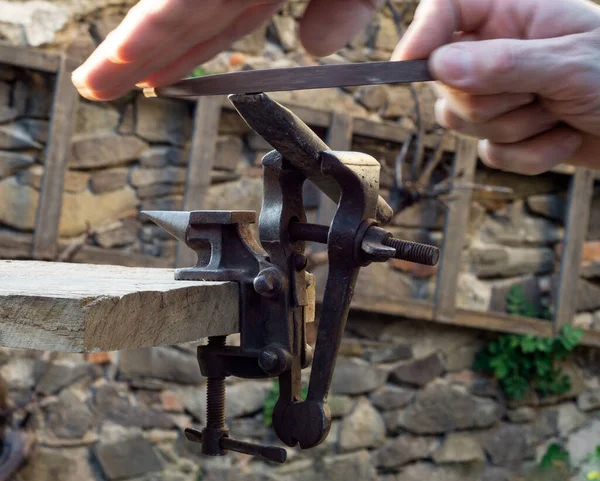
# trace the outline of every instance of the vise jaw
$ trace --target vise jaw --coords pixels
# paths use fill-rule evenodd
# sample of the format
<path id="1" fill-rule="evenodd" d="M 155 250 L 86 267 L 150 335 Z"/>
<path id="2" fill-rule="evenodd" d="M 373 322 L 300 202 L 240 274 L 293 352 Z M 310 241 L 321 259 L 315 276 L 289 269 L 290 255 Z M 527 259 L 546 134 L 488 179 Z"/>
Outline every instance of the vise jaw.
<path id="1" fill-rule="evenodd" d="M 275 148 L 262 159 L 264 188 L 259 224 L 259 241 L 253 236 L 250 225 L 256 221 L 256 212 L 241 211 L 145 212 L 147 216 L 197 253 L 197 265 L 176 270 L 175 278 L 190 281 L 233 281 L 239 285 L 239 316 L 240 346 L 225 346 L 225 336 L 210 337 L 208 345 L 197 348 L 201 373 L 207 378 L 207 423 L 204 430 L 186 429 L 188 440 L 202 443 L 202 452 L 211 455 L 222 455 L 231 450 L 259 456 L 274 462 L 285 462 L 285 449 L 251 444 L 230 439 L 225 422 L 225 377 L 232 376 L 247 378 L 279 378 L 279 398 L 273 412 L 273 429 L 286 446 L 315 447 L 325 439 L 330 429 L 331 417 L 327 401 L 335 364 L 359 270 L 373 262 L 382 262 L 394 257 L 435 266 L 440 252 L 434 247 L 395 239 L 382 227 L 392 216 L 392 210 L 379 195 L 380 164 L 369 155 L 353 152 L 333 152 L 295 115 L 263 94 L 229 96 L 230 100 L 250 127 Z M 313 321 L 315 306 L 314 277 L 306 271 L 307 261 L 305 254 L 307 240 L 327 244 L 328 274 L 321 308 L 314 353 L 306 339 L 306 324 Z M 303 185 L 308 179 L 338 204 L 330 226 L 308 224 L 304 208 Z M 312 365 L 306 399 L 301 398 L 301 371 Z"/>

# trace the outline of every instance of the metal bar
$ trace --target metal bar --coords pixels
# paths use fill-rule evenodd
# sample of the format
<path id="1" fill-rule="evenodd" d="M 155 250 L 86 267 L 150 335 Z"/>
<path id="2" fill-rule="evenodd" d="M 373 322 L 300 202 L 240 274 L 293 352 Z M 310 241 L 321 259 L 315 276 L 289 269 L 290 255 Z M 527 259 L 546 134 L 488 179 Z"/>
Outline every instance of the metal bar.
<path id="1" fill-rule="evenodd" d="M 215 158 L 222 99 L 218 97 L 205 97 L 197 101 L 196 106 L 193 131 L 182 210 L 186 211 L 193 210 L 202 210 L 204 206 L 204 201 L 210 187 L 211 172 Z M 197 263 L 197 254 L 183 243 L 179 241 L 176 252 L 176 267 L 191 267 Z"/>
<path id="2" fill-rule="evenodd" d="M 399 62 L 376 62 L 284 68 L 266 69 L 226 73 L 186 79 L 165 87 L 153 88 L 144 88 L 144 94 L 148 97 L 171 97 L 176 98 L 236 94 L 243 94 L 310 89 L 335 88 L 351 86 L 420 82 L 424 82 L 433 80 L 428 68 L 428 60 L 412 60 Z"/>
<path id="3" fill-rule="evenodd" d="M 63 188 L 76 109 L 79 98 L 77 91 L 71 81 L 71 73 L 76 66 L 72 60 L 63 55 L 58 69 L 51 116 L 51 120 L 44 162 L 44 169 L 36 218 L 32 256 L 36 259 L 54 260 L 57 254 L 59 234 L 59 228 L 62 206 Z"/>
<path id="4" fill-rule="evenodd" d="M 455 193 L 455 197 L 449 204 L 445 219 L 443 242 L 440 265 L 437 275 L 434 303 L 435 307 L 434 317 L 439 320 L 450 321 L 455 318 L 456 311 L 457 279 L 460 271 L 461 255 L 464 243 L 464 237 L 467 230 L 472 192 L 471 190 L 460 190 Z M 475 140 L 458 136 L 453 171 L 454 179 L 463 182 L 473 182 L 477 159 L 477 144 Z"/>
<path id="5" fill-rule="evenodd" d="M 290 239 L 293 241 L 309 241 L 323 244 L 327 244 L 328 241 L 329 225 L 323 225 L 295 222 L 290 224 L 289 231 Z"/>
<path id="6" fill-rule="evenodd" d="M 558 333 L 563 326 L 571 323 L 576 311 L 577 295 L 581 257 L 588 227 L 594 182 L 594 174 L 590 169 L 578 168 L 571 179 L 564 239 L 556 297 L 556 302 L 554 316 L 554 332 Z"/>
<path id="7" fill-rule="evenodd" d="M 347 151 L 351 150 L 352 137 L 353 131 L 353 120 L 351 116 L 347 114 L 338 112 L 333 112 L 331 119 L 331 123 L 328 131 L 327 142 L 332 150 L 343 151 Z M 316 223 L 329 226 L 334 216 L 337 209 L 337 203 L 333 201 L 326 195 L 322 192 L 319 192 L 319 201 L 316 219 Z M 327 245 L 314 245 L 315 252 L 327 250 Z"/>

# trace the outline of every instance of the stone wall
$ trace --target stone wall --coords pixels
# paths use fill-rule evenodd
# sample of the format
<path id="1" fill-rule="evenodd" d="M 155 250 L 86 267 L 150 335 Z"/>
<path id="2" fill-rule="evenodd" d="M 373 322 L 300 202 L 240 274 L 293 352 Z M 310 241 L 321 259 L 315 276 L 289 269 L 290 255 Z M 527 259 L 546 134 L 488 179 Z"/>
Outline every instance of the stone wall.
<path id="1" fill-rule="evenodd" d="M 507 402 L 497 383 L 470 370 L 475 353 L 484 345 L 487 336 L 479 332 L 407 321 L 351 316 L 331 390 L 332 429 L 325 443 L 312 450 L 288 449 L 289 459 L 285 466 L 271 465 L 234 453 L 222 458 L 200 457 L 197 446 L 183 439 L 182 429 L 189 426 L 202 427 L 205 421 L 205 382 L 200 376 L 192 345 L 86 355 L 54 354 L 2 349 L 0 373 L 10 384 L 12 401 L 17 404 L 16 421 L 36 433 L 38 445 L 33 456 L 13 481 L 156 481 L 237 480 L 334 481 L 350 479 L 386 481 L 496 481 L 546 479 L 535 477 L 536 467 L 550 444 L 559 443 L 569 450 L 573 464 L 587 473 L 586 457 L 600 442 L 600 389 L 597 358 L 584 351 L 565 367 L 572 379 L 572 390 L 562 397 L 541 400 L 532 395 L 520 403 Z M 274 385 L 269 381 L 232 380 L 228 383 L 227 414 L 231 435 L 238 439 L 278 445 L 264 409 Z"/>

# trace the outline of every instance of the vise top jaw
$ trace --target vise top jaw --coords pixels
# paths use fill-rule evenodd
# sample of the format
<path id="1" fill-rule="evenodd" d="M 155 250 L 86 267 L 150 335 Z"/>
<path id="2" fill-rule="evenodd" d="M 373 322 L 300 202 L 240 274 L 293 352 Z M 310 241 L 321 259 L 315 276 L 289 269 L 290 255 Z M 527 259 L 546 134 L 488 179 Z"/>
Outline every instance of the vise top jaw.
<path id="1" fill-rule="evenodd" d="M 337 204 L 341 193 L 339 186 L 331 177 L 321 171 L 321 152 L 332 150 L 297 116 L 262 92 L 255 94 L 235 94 L 228 97 L 240 115 L 251 128 L 318 187 L 324 193 Z M 380 225 L 385 225 L 390 221 L 393 215 L 392 209 L 382 197 L 378 195 L 375 217 Z"/>

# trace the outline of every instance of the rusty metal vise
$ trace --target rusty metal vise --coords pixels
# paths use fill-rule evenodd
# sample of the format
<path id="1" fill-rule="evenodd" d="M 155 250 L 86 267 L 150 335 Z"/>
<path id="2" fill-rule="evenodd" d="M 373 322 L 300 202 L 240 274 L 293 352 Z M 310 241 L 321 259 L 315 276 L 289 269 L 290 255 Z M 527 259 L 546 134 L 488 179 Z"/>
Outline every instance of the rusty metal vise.
<path id="1" fill-rule="evenodd" d="M 239 284 L 239 316 L 240 346 L 226 346 L 225 336 L 210 337 L 207 345 L 198 347 L 199 368 L 207 379 L 207 423 L 203 430 L 186 429 L 186 438 L 202 444 L 202 452 L 208 455 L 223 455 L 230 451 L 237 451 L 281 463 L 285 462 L 287 451 L 281 448 L 252 444 L 231 439 L 225 423 L 225 380 L 227 376 L 246 378 L 279 378 L 279 397 L 273 412 L 273 429 L 286 446 L 308 449 L 319 445 L 328 436 L 331 420 L 327 399 L 336 360 L 360 267 L 397 258 L 434 266 L 440 257 L 436 247 L 395 239 L 383 227 L 394 213 L 379 193 L 380 164 L 369 155 L 353 152 L 334 152 L 292 112 L 261 94 L 231 95 L 229 99 L 250 127 L 275 149 L 262 159 L 264 185 L 263 200 L 259 221 L 259 243 L 249 226 L 257 220 L 254 211 L 144 212 L 147 216 L 197 253 L 198 261 L 195 266 L 176 270 L 175 279 L 199 281 L 233 281 Z M 314 277 L 306 271 L 307 261 L 305 251 L 307 241 L 327 244 L 328 274 L 322 303 L 314 353 L 307 341 L 305 328 L 315 311 Z M 331 226 L 308 224 L 303 200 L 303 185 L 307 179 L 338 204 Z M 306 399 L 301 398 L 301 371 L 312 365 Z"/>

